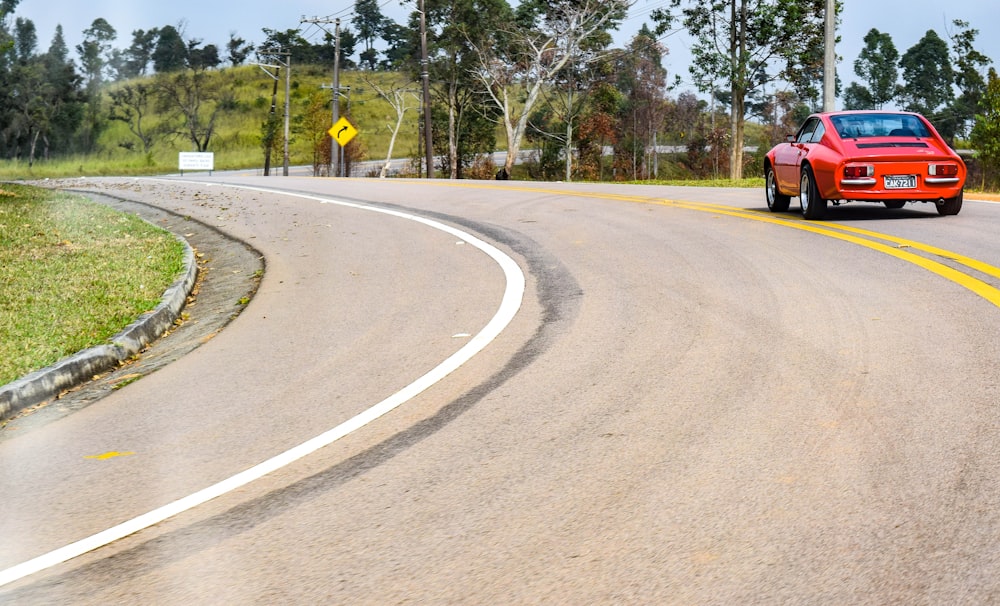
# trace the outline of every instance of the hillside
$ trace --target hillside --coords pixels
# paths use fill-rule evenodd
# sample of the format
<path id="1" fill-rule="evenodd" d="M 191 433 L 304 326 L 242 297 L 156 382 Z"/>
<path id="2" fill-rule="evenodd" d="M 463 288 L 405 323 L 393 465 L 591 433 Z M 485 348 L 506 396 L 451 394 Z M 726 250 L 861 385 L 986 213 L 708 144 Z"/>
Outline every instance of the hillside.
<path id="1" fill-rule="evenodd" d="M 22 160 L 9 163 L 4 172 L 15 178 L 48 176 L 164 173 L 177 171 L 177 153 L 183 151 L 197 151 L 192 141 L 181 134 L 161 134 L 171 115 L 151 100 L 142 121 L 143 132 L 154 133 L 150 154 L 145 154 L 142 142 L 124 121 L 108 120 L 112 107 L 112 94 L 127 87 L 152 86 L 155 79 L 150 77 L 116 83 L 105 91 L 100 114 L 105 125 L 97 140 L 96 153 L 83 157 L 58 158 L 51 161 L 37 161 L 30 170 Z M 216 120 L 207 150 L 214 153 L 216 170 L 264 167 L 262 129 L 270 110 L 274 79 L 259 66 L 251 65 L 205 72 L 207 80 L 222 82 L 231 94 Z M 388 89 L 405 85 L 399 73 L 347 71 L 341 73 L 342 100 L 341 113 L 349 118 L 359 131 L 355 141 L 362 159 L 381 160 L 385 157 L 391 133 L 388 126 L 396 122 L 396 111 L 376 91 L 371 82 Z M 290 163 L 294 165 L 313 164 L 313 138 L 324 136 L 331 123 L 332 77 L 328 70 L 315 66 L 293 65 L 290 87 Z M 418 156 L 419 101 L 414 97 L 410 101 L 394 150 L 394 158 Z M 285 77 L 282 72 L 279 83 L 276 109 L 279 121 L 278 150 L 272 155 L 271 166 L 280 168 L 282 163 L 280 139 L 283 128 Z"/>

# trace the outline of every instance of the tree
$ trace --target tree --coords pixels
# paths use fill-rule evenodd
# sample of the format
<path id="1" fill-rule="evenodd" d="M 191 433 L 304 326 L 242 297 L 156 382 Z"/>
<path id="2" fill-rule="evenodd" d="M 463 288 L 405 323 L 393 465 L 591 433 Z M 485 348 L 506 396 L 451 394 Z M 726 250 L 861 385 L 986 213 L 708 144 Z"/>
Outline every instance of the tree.
<path id="1" fill-rule="evenodd" d="M 125 123 L 133 134 L 140 140 L 144 152 L 148 158 L 154 142 L 154 131 L 150 130 L 143 122 L 150 112 L 150 103 L 152 99 L 153 88 L 145 83 L 137 83 L 135 84 L 127 84 L 120 88 L 109 93 L 112 102 L 109 112 L 109 119 Z"/>
<path id="2" fill-rule="evenodd" d="M 969 131 L 970 125 L 978 109 L 987 86 L 987 81 L 982 71 L 993 61 L 974 48 L 974 43 L 980 31 L 970 28 L 969 23 L 961 20 L 954 20 L 953 24 L 958 31 L 950 36 L 952 42 L 955 83 L 960 93 L 953 103 L 951 112 L 956 126 L 956 135 L 965 136 Z"/>
<path id="3" fill-rule="evenodd" d="M 48 158 L 52 140 L 67 141 L 80 122 L 83 101 L 72 63 L 67 58 L 68 54 L 61 27 L 57 27 L 50 51 L 42 55 L 36 55 L 34 45 L 17 38 L 9 53 L 20 47 L 17 59 L 3 75 L 6 81 L 7 97 L 3 108 L 3 139 L 7 152 L 17 156 L 26 155 L 29 167 L 33 165 L 39 154 L 39 144 L 43 149 L 42 154 Z M 34 38 L 34 29 L 21 22 L 17 28 L 17 34 Z"/>
<path id="4" fill-rule="evenodd" d="M 378 0 L 356 0 L 352 22 L 357 29 L 358 38 L 364 43 L 364 49 L 360 55 L 360 65 L 374 71 L 378 63 L 378 53 L 373 47 L 374 41 L 380 36 L 386 23 L 386 19 L 380 11 Z"/>
<path id="5" fill-rule="evenodd" d="M 890 35 L 873 28 L 864 37 L 865 46 L 854 63 L 854 72 L 868 84 L 862 93 L 859 87 L 849 96 L 862 102 L 867 107 L 857 107 L 857 109 L 879 109 L 899 95 L 901 90 L 898 84 L 898 67 L 899 55 Z"/>
<path id="6" fill-rule="evenodd" d="M 384 51 L 384 58 L 380 65 L 381 69 L 388 70 L 397 69 L 404 65 L 409 57 L 415 56 L 418 47 L 414 43 L 410 36 L 411 30 L 388 19 L 381 32 L 382 39 L 386 42 L 388 48 Z"/>
<path id="7" fill-rule="evenodd" d="M 82 88 L 82 80 L 69 56 L 69 51 L 64 38 L 62 26 L 57 24 L 54 35 L 47 53 L 40 58 L 45 67 L 50 96 L 46 101 L 46 110 L 49 114 L 47 121 L 50 128 L 47 133 L 43 134 L 42 141 L 44 145 L 43 156 L 49 158 L 50 148 L 68 151 L 73 137 L 82 121 L 86 100 Z"/>
<path id="8" fill-rule="evenodd" d="M 307 141 L 312 152 L 313 176 L 320 176 L 330 165 L 335 140 L 327 134 L 330 122 L 330 98 L 329 93 L 321 90 L 314 90 L 308 97 L 304 113 L 297 117 L 294 125 L 293 132 L 301 136 Z M 272 141 L 276 142 L 282 139 L 275 131 Z"/>
<path id="9" fill-rule="evenodd" d="M 83 32 L 83 40 L 76 48 L 79 54 L 88 91 L 93 96 L 103 83 L 106 69 L 108 65 L 113 42 L 116 38 L 117 34 L 114 28 L 103 18 L 98 18 L 93 21 L 92 25 Z"/>
<path id="10" fill-rule="evenodd" d="M 722 81 L 729 84 L 731 100 L 730 119 L 731 142 L 730 175 L 732 179 L 742 178 L 743 170 L 744 129 L 747 94 L 769 82 L 782 80 L 793 84 L 804 99 L 815 95 L 816 73 L 822 69 L 823 45 L 823 10 L 825 3 L 808 0 L 671 0 L 671 7 L 677 9 L 683 4 L 683 25 L 696 40 L 692 48 L 693 61 L 690 70 L 695 82 L 708 84 Z M 656 32 L 663 32 L 671 26 L 674 16 L 667 10 L 656 10 L 652 15 L 659 25 Z"/>
<path id="11" fill-rule="evenodd" d="M 624 94 L 626 101 L 619 121 L 626 126 L 622 135 L 622 140 L 616 150 L 616 164 L 619 174 L 631 174 L 633 179 L 648 178 L 651 172 L 655 173 L 655 168 L 647 165 L 645 161 L 653 150 L 653 159 L 655 164 L 655 148 L 666 110 L 664 96 L 666 85 L 666 71 L 661 64 L 665 50 L 656 40 L 655 35 L 644 25 L 622 56 L 622 64 L 616 71 L 618 75 L 617 86 Z"/>
<path id="12" fill-rule="evenodd" d="M 389 103 L 395 113 L 395 122 L 386 126 L 391 134 L 385 163 L 380 172 L 379 178 L 385 178 L 391 164 L 393 151 L 397 138 L 407 111 L 418 108 L 420 99 L 415 92 L 412 81 L 401 85 L 394 85 L 384 86 L 380 84 L 372 77 L 365 77 L 365 82 L 376 91 L 379 96 Z"/>
<path id="13" fill-rule="evenodd" d="M 612 73 L 604 73 L 591 87 L 588 107 L 580 121 L 578 143 L 578 172 L 584 179 L 603 180 L 604 175 L 603 168 L 604 147 L 617 144 L 620 129 L 617 117 L 624 102 L 621 92 L 616 88 Z"/>
<path id="14" fill-rule="evenodd" d="M 214 135 L 217 118 L 225 111 L 234 106 L 232 89 L 224 74 L 208 74 L 203 71 L 184 70 L 176 72 L 158 75 L 155 81 L 155 85 L 159 109 L 170 114 L 168 121 L 175 124 L 174 132 L 187 138 L 194 146 L 196 151 L 203 152 L 207 151 Z"/>
<path id="15" fill-rule="evenodd" d="M 202 47 L 202 41 L 198 39 L 192 39 L 187 42 L 187 66 L 196 71 L 200 71 L 218 67 L 221 63 L 221 59 L 219 55 L 218 48 L 212 44 Z"/>
<path id="16" fill-rule="evenodd" d="M 228 54 L 228 58 L 232 66 L 238 66 L 243 64 L 253 50 L 253 45 L 247 42 L 243 38 L 237 37 L 235 33 L 230 33 L 230 37 L 226 47 Z"/>
<path id="17" fill-rule="evenodd" d="M 902 56 L 900 63 L 902 68 L 905 85 L 901 98 L 907 110 L 923 114 L 934 121 L 937 111 L 950 104 L 954 97 L 953 87 L 954 81 L 954 73 L 950 62 L 948 46 L 934 30 L 928 30 L 924 36 Z M 941 129 L 943 134 L 948 131 L 953 134 L 955 129 L 953 124 L 950 129 Z"/>
<path id="18" fill-rule="evenodd" d="M 979 107 L 971 133 L 970 140 L 977 158 L 983 164 L 983 187 L 987 184 L 996 184 L 1000 175 L 1000 78 L 994 68 L 989 68 L 987 83 L 980 100 Z"/>
<path id="19" fill-rule="evenodd" d="M 624 16 L 632 0 L 559 0 L 546 3 L 544 14 L 528 2 L 519 7 L 519 23 L 529 22 L 516 30 L 510 28 L 489 34 L 484 42 L 474 42 L 479 58 L 475 74 L 484 87 L 488 98 L 500 113 L 500 121 L 506 135 L 507 153 L 503 170 L 509 174 L 516 160 L 527 128 L 528 120 L 545 87 L 554 83 L 558 75 L 593 37 L 604 34 Z M 526 19 L 525 10 L 535 10 L 536 14 Z"/>
<path id="20" fill-rule="evenodd" d="M 37 37 L 35 25 L 31 20 L 17 18 L 15 22 L 15 44 L 14 48 L 16 60 L 25 63 L 36 53 L 37 47 Z"/>
<path id="21" fill-rule="evenodd" d="M 875 101 L 869 88 L 852 81 L 845 91 L 844 96 L 844 110 L 870 110 L 877 109 Z"/>
<path id="22" fill-rule="evenodd" d="M 167 73 L 182 70 L 187 66 L 187 54 L 188 48 L 181 34 L 175 27 L 168 25 L 157 30 L 157 40 L 152 55 L 152 59 L 155 72 L 160 73 Z"/>
<path id="23" fill-rule="evenodd" d="M 113 42 L 117 36 L 114 29 L 103 17 L 93 20 L 92 25 L 83 32 L 83 40 L 76 48 L 80 56 L 88 102 L 85 120 L 84 145 L 87 150 L 91 149 L 105 123 L 101 110 L 102 105 L 101 88 L 103 84 L 106 70 L 109 66 Z"/>
<path id="24" fill-rule="evenodd" d="M 154 28 L 149 30 L 138 29 L 132 32 L 133 39 L 131 45 L 123 53 L 123 62 L 119 75 L 121 79 L 129 79 L 146 75 L 150 63 L 153 59 L 153 54 L 156 48 L 160 33 L 160 29 Z"/>
<path id="25" fill-rule="evenodd" d="M 432 122 L 447 126 L 434 128 L 434 145 L 447 159 L 446 171 L 451 179 L 459 179 L 464 160 L 475 155 L 491 139 L 482 130 L 483 123 L 490 114 L 487 104 L 477 90 L 473 74 L 477 63 L 477 56 L 471 40 L 480 40 L 511 23 L 513 14 L 506 0 L 425 0 L 424 6 L 427 28 L 429 63 L 427 67 L 436 104 L 432 111 Z M 417 53 L 409 54 L 406 68 L 414 80 L 419 79 L 423 70 Z M 410 17 L 410 32 L 414 37 L 418 31 L 419 14 L 413 12 Z M 418 37 L 408 45 L 414 49 L 420 48 Z"/>

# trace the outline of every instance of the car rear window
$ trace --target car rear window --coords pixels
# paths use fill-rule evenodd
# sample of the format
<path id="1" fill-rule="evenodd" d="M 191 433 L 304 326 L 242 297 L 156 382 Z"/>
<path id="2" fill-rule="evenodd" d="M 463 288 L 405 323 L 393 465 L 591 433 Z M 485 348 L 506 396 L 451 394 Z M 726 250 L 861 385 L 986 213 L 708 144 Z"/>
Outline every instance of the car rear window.
<path id="1" fill-rule="evenodd" d="M 915 116 L 902 114 L 847 114 L 849 115 L 833 116 L 830 121 L 842 138 L 899 137 L 930 137 L 930 133 L 923 122 Z"/>

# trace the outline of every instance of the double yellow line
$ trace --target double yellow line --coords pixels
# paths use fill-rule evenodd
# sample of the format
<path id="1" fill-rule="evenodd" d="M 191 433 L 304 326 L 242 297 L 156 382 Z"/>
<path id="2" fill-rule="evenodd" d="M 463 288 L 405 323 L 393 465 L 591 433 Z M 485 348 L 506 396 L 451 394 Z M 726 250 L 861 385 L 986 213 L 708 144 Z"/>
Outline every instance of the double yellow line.
<path id="1" fill-rule="evenodd" d="M 845 241 L 883 253 L 913 264 L 966 288 L 1000 308 L 1000 289 L 944 263 L 909 251 L 920 251 L 1000 280 L 1000 269 L 975 259 L 950 251 L 918 242 L 872 231 L 831 223 L 815 223 L 788 216 L 780 216 L 765 212 L 715 204 L 622 194 L 590 192 L 481 183 L 459 182 L 446 182 L 451 186 L 476 189 L 490 189 L 599 199 L 665 206 L 734 217 L 768 223 L 809 232 Z M 435 185 L 445 184 L 439 181 Z"/>

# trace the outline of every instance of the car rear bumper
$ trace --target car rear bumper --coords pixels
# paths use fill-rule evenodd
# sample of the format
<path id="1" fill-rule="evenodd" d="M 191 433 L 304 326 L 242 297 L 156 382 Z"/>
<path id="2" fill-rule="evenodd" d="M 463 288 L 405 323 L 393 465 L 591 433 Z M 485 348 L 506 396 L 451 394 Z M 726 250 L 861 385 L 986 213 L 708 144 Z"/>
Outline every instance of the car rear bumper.
<path id="1" fill-rule="evenodd" d="M 845 162 L 834 172 L 832 180 L 822 191 L 824 197 L 831 200 L 850 200 L 879 202 L 886 201 L 935 201 L 957 197 L 964 187 L 965 167 L 960 163 L 959 176 L 936 176 L 928 174 L 928 160 L 917 162 L 895 162 L 891 166 L 873 161 L 874 175 L 851 178 L 845 178 L 843 168 Z M 912 187 L 893 188 L 885 186 L 891 181 L 897 181 L 902 177 L 912 177 Z"/>

